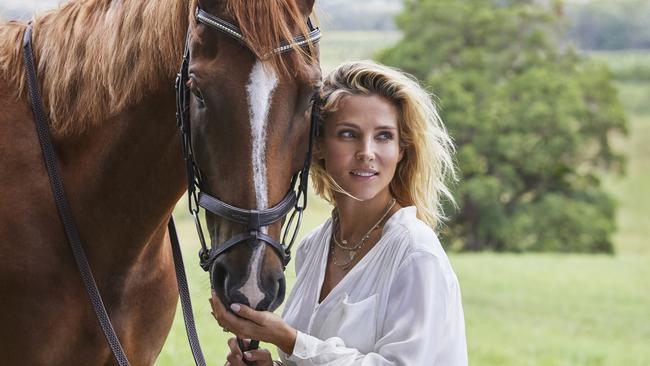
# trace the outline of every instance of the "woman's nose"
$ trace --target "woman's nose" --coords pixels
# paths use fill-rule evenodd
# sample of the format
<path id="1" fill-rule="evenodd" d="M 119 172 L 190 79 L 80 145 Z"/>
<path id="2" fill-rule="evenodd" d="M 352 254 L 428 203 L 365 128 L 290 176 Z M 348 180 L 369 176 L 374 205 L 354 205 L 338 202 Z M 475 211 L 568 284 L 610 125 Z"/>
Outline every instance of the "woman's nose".
<path id="1" fill-rule="evenodd" d="M 374 145 L 372 140 L 362 140 L 358 150 L 355 156 L 357 160 L 366 161 L 370 161 L 374 160 L 375 156 L 374 149 Z"/>

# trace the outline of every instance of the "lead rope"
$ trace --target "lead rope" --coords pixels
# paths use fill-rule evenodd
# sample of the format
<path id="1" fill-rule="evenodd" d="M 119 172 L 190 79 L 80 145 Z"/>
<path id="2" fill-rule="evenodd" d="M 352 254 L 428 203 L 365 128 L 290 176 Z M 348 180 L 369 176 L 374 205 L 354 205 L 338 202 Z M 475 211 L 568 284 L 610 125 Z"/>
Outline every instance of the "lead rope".
<path id="1" fill-rule="evenodd" d="M 196 331 L 188 285 L 179 241 L 174 223 L 173 217 L 170 217 L 168 227 L 172 249 L 177 281 L 186 331 L 189 343 L 196 366 L 205 366 L 206 364 Z"/>
<path id="2" fill-rule="evenodd" d="M 114 356 L 120 366 L 128 366 L 129 363 L 115 332 L 102 300 L 91 270 L 88 263 L 74 219 L 67 201 L 62 181 L 58 170 L 57 159 L 52 145 L 49 128 L 46 119 L 33 60 L 32 39 L 32 25 L 30 21 L 24 35 L 23 46 L 26 78 L 36 129 L 41 147 L 49 181 L 58 211 L 61 220 L 76 263 L 94 311 Z"/>

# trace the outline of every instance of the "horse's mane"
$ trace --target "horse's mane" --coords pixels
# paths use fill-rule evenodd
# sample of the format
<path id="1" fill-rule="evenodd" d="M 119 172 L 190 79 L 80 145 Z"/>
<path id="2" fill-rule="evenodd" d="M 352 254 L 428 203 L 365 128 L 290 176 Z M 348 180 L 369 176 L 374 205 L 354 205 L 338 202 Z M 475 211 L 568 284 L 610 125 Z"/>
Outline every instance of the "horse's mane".
<path id="1" fill-rule="evenodd" d="M 171 83 L 180 63 L 190 12 L 196 5 L 196 0 L 71 0 L 56 9 L 36 16 L 33 20 L 34 27 L 33 34 L 34 49 L 44 102 L 54 130 L 62 134 L 79 132 L 120 112 L 142 99 L 148 91 Z M 226 6 L 227 11 L 249 40 L 249 45 L 257 54 L 264 54 L 279 44 L 280 40 L 292 37 L 290 24 L 298 24 L 305 33 L 300 11 L 293 0 L 265 0 L 261 1 L 229 0 Z M 22 39 L 27 23 L 13 21 L 0 26 L 0 78 L 16 91 L 16 98 L 26 95 L 22 54 Z M 286 70 L 286 58 L 275 57 L 268 60 L 275 69 Z M 293 52 L 289 59 L 298 62 L 297 66 L 304 66 L 306 57 L 301 53 Z"/>

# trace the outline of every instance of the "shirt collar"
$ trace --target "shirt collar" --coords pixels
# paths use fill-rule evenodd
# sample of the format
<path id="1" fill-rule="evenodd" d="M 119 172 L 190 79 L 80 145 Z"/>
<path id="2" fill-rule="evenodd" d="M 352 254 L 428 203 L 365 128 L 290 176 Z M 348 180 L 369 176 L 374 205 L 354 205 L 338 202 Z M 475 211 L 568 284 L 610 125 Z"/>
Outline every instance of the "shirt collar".
<path id="1" fill-rule="evenodd" d="M 390 217 L 386 222 L 384 226 L 383 233 L 389 228 L 404 222 L 411 221 L 417 218 L 417 210 L 416 206 L 407 206 L 401 208 Z"/>

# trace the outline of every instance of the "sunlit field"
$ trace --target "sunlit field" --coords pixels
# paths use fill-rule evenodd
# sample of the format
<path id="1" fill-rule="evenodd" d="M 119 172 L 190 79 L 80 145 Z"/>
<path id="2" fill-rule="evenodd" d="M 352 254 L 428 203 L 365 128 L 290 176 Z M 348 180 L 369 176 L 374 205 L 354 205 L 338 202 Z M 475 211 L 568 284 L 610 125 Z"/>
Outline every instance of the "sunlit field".
<path id="1" fill-rule="evenodd" d="M 616 137 L 615 147 L 628 155 L 627 175 L 620 177 L 604 176 L 604 184 L 618 202 L 617 223 L 619 230 L 614 237 L 616 255 L 507 254 L 482 253 L 476 254 L 449 254 L 461 284 L 466 320 L 470 364 L 501 366 L 573 366 L 577 365 L 650 366 L 650 187 L 650 84 L 650 80 L 626 81 L 617 84 L 630 119 L 629 137 Z M 227 351 L 226 342 L 227 336 L 211 317 L 208 301 L 210 290 L 208 276 L 199 268 L 197 258 L 198 246 L 193 224 L 190 220 L 183 201 L 176 212 L 202 345 L 209 365 L 223 365 Z M 400 34 L 327 32 L 321 46 L 322 69 L 329 70 L 343 60 L 371 58 L 373 51 L 399 39 Z M 193 365 L 179 308 L 172 330 L 156 365 Z M 320 223 L 329 215 L 330 207 L 322 201 L 311 199 L 302 230 L 303 234 Z M 628 59 L 624 54 L 601 54 L 595 56 L 611 63 L 619 74 L 622 67 L 615 62 Z M 295 278 L 291 264 L 287 274 L 289 287 Z"/>

